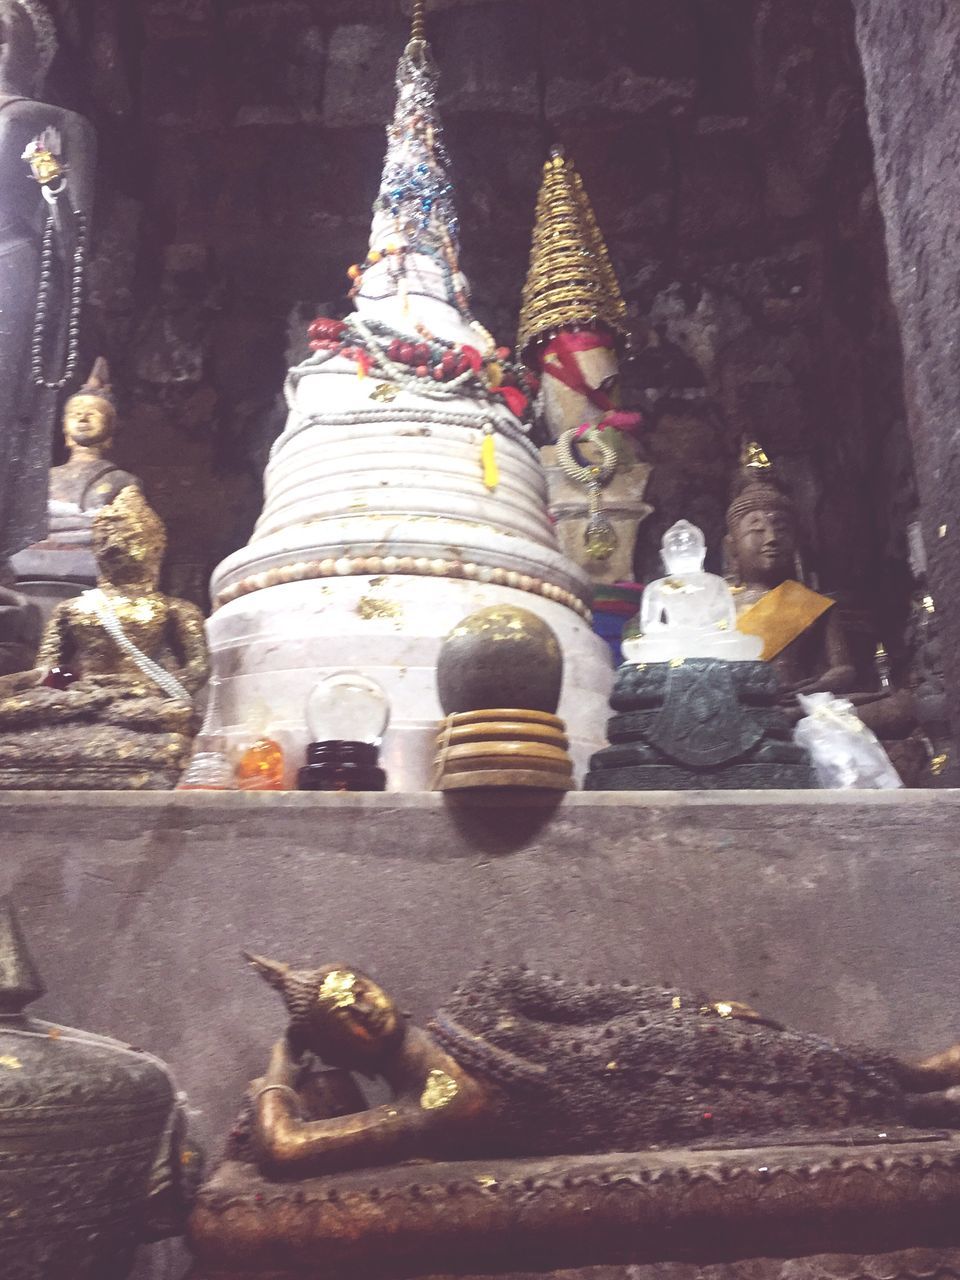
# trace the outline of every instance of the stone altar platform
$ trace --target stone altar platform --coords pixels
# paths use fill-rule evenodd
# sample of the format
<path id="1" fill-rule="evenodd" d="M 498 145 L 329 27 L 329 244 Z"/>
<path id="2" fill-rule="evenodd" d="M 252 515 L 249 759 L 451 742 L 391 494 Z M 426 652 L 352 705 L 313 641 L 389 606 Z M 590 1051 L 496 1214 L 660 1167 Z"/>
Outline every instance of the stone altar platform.
<path id="1" fill-rule="evenodd" d="M 0 797 L 0 892 L 12 892 L 50 992 L 36 1014 L 130 1039 L 167 1058 L 197 1109 L 196 1128 L 212 1152 L 231 1123 L 245 1083 L 260 1072 L 283 1023 L 275 998 L 240 960 L 243 946 L 296 963 L 341 959 L 385 976 L 416 1017 L 423 1019 L 467 971 L 488 958 L 603 979 L 627 977 L 703 989 L 716 997 L 738 997 L 791 1025 L 843 1040 L 921 1054 L 960 1040 L 960 951 L 955 944 L 960 906 L 960 791 L 867 794 L 778 792 L 572 794 L 542 806 L 489 796 L 480 803 L 431 795 L 7 793 Z M 138 1276 L 174 1280 L 184 1268 L 162 1247 Z"/>

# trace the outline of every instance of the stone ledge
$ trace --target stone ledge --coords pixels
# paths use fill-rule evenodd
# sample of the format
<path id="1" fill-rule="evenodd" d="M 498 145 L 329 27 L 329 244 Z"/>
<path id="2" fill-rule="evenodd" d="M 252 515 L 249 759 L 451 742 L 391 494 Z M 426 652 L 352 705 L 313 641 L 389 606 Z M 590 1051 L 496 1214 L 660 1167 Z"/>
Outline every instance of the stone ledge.
<path id="1" fill-rule="evenodd" d="M 342 813 L 358 810 L 390 811 L 394 809 L 440 811 L 454 806 L 495 812 L 506 809 L 530 811 L 557 808 L 555 800 L 534 801 L 529 796 L 497 795 L 495 799 L 485 796 L 453 802 L 437 792 L 328 794 L 289 792 L 242 793 L 238 792 L 154 792 L 138 794 L 128 792 L 51 790 L 0 792 L 0 822 L 19 810 L 40 812 L 138 809 L 147 812 L 206 812 L 219 810 L 235 816 L 250 812 L 322 809 Z M 742 790 L 721 791 L 571 792 L 562 797 L 562 810 L 638 810 L 719 808 L 751 812 L 794 807 L 807 811 L 862 810 L 865 815 L 893 811 L 908 817 L 932 813 L 945 817 L 950 813 L 960 820 L 960 789 L 934 790 L 862 791 Z"/>

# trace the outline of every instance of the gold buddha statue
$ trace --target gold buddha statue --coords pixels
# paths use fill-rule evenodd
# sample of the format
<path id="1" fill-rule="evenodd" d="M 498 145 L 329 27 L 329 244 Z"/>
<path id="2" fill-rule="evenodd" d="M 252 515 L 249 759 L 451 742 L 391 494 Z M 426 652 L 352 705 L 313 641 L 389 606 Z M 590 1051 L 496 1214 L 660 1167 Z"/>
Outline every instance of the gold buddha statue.
<path id="1" fill-rule="evenodd" d="M 22 591 L 38 604 L 47 618 L 60 601 L 94 585 L 97 575 L 92 542 L 93 515 L 129 486 L 141 487 L 139 478 L 115 466 L 109 458 L 118 419 L 106 360 L 98 358 L 85 385 L 66 401 L 63 417 L 63 433 L 69 455 L 67 462 L 50 469 L 47 509 L 48 536 L 14 555 L 12 564 Z"/>
<path id="2" fill-rule="evenodd" d="M 187 759 L 196 722 L 192 698 L 209 675 L 201 612 L 190 603 L 163 595 L 157 587 L 166 538 L 164 525 L 136 487 L 128 486 L 93 516 L 92 533 L 98 586 L 58 605 L 48 623 L 34 669 L 0 679 L 0 787 L 50 786 L 85 787 L 162 789 L 173 785 Z"/>
<path id="3" fill-rule="evenodd" d="M 113 445 L 117 418 L 107 362 L 102 356 L 96 360 L 89 378 L 82 388 L 66 402 L 63 419 L 63 434 L 69 453 L 69 461 L 50 470 L 49 513 L 51 534 L 65 536 L 78 529 L 88 531 L 95 511 L 113 501 L 124 488 L 141 485 L 137 477 L 116 467 L 107 456 Z M 78 517 L 85 517 L 81 524 L 76 523 Z"/>

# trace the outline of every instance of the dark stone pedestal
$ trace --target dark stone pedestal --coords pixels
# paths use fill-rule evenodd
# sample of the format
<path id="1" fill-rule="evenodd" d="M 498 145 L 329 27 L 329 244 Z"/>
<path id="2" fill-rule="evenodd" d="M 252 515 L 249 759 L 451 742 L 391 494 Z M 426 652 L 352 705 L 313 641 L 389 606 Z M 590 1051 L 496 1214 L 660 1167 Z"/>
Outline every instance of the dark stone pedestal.
<path id="1" fill-rule="evenodd" d="M 417 1164 L 347 1172 L 285 1185 L 264 1180 L 252 1166 L 227 1161 L 205 1185 L 191 1223 L 191 1238 L 198 1260 L 193 1280 L 387 1280 L 477 1272 L 504 1277 L 523 1269 L 559 1276 L 555 1268 L 632 1266 L 627 1275 L 668 1262 L 715 1264 L 752 1258 L 754 1280 L 780 1275 L 786 1261 L 824 1253 L 846 1254 L 846 1269 L 835 1274 L 896 1276 L 921 1273 L 878 1256 L 897 1249 L 928 1250 L 937 1274 L 951 1273 L 960 1257 L 960 1146 L 953 1137 L 892 1132 L 861 1136 L 862 1145 L 828 1135 L 772 1146 Z"/>
<path id="2" fill-rule="evenodd" d="M 610 706 L 619 713 L 608 724 L 609 747 L 593 755 L 584 790 L 806 789 L 818 786 L 806 751 L 792 743 L 792 726 L 777 705 L 780 687 L 775 670 L 764 662 L 730 662 L 714 659 L 690 659 L 674 663 L 624 664 L 618 671 Z"/>

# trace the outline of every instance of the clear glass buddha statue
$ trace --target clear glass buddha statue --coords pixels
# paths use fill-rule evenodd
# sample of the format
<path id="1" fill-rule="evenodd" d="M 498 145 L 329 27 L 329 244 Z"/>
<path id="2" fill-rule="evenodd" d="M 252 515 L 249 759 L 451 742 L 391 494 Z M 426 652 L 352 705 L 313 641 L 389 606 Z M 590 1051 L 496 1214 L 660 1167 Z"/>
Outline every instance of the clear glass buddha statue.
<path id="1" fill-rule="evenodd" d="M 712 658 L 733 661 L 759 661 L 763 645 L 761 639 L 738 632 L 734 598 L 724 578 L 704 572 L 706 545 L 702 531 L 685 519 L 673 525 L 664 535 L 661 553 L 667 575 L 646 587 L 635 624 L 629 624 L 622 648 L 627 661 L 635 663 L 655 663 L 692 658 Z"/>

